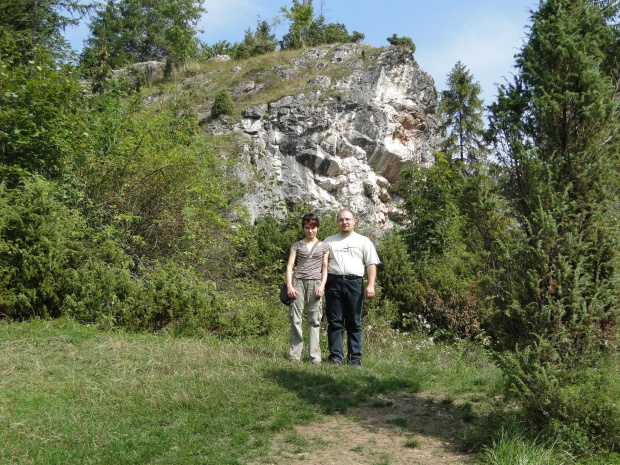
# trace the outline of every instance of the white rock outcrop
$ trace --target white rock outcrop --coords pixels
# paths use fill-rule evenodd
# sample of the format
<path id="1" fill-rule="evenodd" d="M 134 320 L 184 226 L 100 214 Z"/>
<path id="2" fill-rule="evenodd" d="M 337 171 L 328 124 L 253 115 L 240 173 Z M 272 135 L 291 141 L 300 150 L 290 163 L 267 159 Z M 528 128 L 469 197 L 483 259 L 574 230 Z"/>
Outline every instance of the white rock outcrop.
<path id="1" fill-rule="evenodd" d="M 439 146 L 439 122 L 434 115 L 437 96 L 432 77 L 420 69 L 410 51 L 395 46 L 372 51 L 376 56 L 366 60 L 367 48 L 361 45 L 343 45 L 327 49 L 308 50 L 287 69 L 279 68 L 275 71 L 284 79 L 298 77 L 297 68 L 313 66 L 321 70 L 328 58 L 333 64 L 347 59 L 354 72 L 335 81 L 326 74 L 310 79 L 303 94 L 282 97 L 276 101 L 246 109 L 235 130 L 248 136 L 253 142 L 247 145 L 247 163 L 242 174 L 249 186 L 244 203 L 253 218 L 269 213 L 278 214 L 284 204 L 302 204 L 317 210 L 334 210 L 345 207 L 376 226 L 383 228 L 391 227 L 390 213 L 399 210 L 399 199 L 394 199 L 389 190 L 390 185 L 398 180 L 402 170 L 414 163 L 428 166 L 433 160 L 433 153 Z"/>

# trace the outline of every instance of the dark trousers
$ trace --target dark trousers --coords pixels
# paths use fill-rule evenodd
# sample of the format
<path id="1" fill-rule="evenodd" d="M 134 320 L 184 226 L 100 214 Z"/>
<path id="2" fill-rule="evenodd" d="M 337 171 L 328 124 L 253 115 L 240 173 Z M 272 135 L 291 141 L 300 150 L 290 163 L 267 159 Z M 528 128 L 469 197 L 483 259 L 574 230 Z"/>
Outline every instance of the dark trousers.
<path id="1" fill-rule="evenodd" d="M 326 315 L 328 323 L 328 346 L 330 353 L 330 361 L 337 363 L 343 363 L 343 329 L 347 330 L 347 362 L 352 363 L 360 363 L 362 358 L 362 332 L 361 321 L 363 305 L 364 291 L 362 278 L 350 279 L 341 276 L 329 275 L 327 281 L 325 290 L 326 306 Z"/>

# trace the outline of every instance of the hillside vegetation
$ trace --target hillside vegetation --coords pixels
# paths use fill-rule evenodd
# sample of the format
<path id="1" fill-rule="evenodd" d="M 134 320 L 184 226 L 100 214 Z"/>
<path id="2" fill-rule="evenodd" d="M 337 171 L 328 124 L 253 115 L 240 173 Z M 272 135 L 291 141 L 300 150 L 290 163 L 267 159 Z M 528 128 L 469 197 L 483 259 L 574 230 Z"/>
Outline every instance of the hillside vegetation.
<path id="1" fill-rule="evenodd" d="M 76 66 L 59 33 L 71 21 L 62 12 L 83 7 L 52 1 L 30 5 L 0 0 L 0 117 L 0 312 L 3 344 L 10 356 L 2 360 L 3 388 L 15 401 L 2 404 L 4 459 L 18 463 L 41 463 L 37 454 L 47 454 L 42 463 L 79 462 L 100 447 L 130 462 L 148 463 L 150 455 L 128 458 L 135 439 L 118 436 L 140 422 L 148 449 L 168 431 L 184 429 L 199 408 L 195 442 L 205 429 L 221 432 L 212 443 L 251 444 L 250 450 L 262 450 L 274 433 L 364 394 L 415 388 L 421 353 L 373 346 L 376 373 L 352 378 L 324 371 L 320 378 L 335 391 L 326 403 L 280 386 L 296 374 L 275 362 L 286 325 L 276 292 L 289 246 L 300 237 L 299 219 L 307 205 L 288 206 L 286 220 L 266 216 L 251 224 L 239 202 L 245 191 L 235 172 L 245 142 L 226 131 L 209 131 L 209 126 L 235 121 L 246 107 L 302 91 L 308 77 L 283 81 L 273 68 L 291 61 L 309 44 L 316 46 L 364 38 L 314 16 L 311 0 L 296 1 L 286 12 L 291 28 L 278 46 L 266 23 L 249 32 L 243 44 L 198 47 L 193 28 L 201 2 L 190 2 L 184 16 L 160 16 L 152 50 L 123 37 L 104 38 L 94 29 L 90 52 Z M 620 387 L 617 354 L 620 311 L 618 200 L 618 50 L 618 3 L 583 0 L 545 0 L 533 14 L 526 42 L 516 57 L 515 78 L 500 87 L 498 99 L 488 109 L 488 130 L 480 124 L 481 108 L 474 79 L 459 61 L 437 111 L 446 122 L 446 143 L 430 169 L 408 168 L 392 191 L 403 198 L 402 227 L 375 240 L 382 260 L 376 298 L 366 304 L 368 333 L 406 333 L 393 341 L 393 348 L 426 335 L 445 342 L 452 362 L 471 349 L 499 369 L 477 381 L 490 387 L 481 395 L 497 397 L 498 404 L 481 410 L 467 443 L 488 463 L 511 463 L 511 444 L 530 444 L 529 451 L 542 450 L 550 462 L 617 463 L 620 440 Z M 113 67 L 150 56 L 143 51 L 153 50 L 168 62 L 163 82 L 151 82 L 138 75 L 136 87 L 110 77 Z M 222 390 L 243 385 L 245 415 L 235 418 L 235 408 L 212 400 L 203 387 L 207 378 Z M 176 365 L 175 356 L 185 361 L 184 390 L 173 386 L 179 379 L 163 376 L 170 385 L 156 392 L 161 376 L 140 376 L 140 367 L 154 363 L 158 375 Z M 232 464 L 249 459 L 232 447 L 200 450 L 197 444 L 190 454 L 229 455 Z M 112 415 L 124 427 L 111 431 L 101 422 L 80 424 L 79 418 Z M 260 93 L 244 94 L 231 91 L 249 75 L 264 88 Z M 321 238 L 335 232 L 334 212 L 321 212 Z M 149 343 L 164 357 L 167 343 L 174 347 L 172 359 L 149 359 Z M 239 62 L 205 61 L 226 48 Z M 411 39 L 392 36 L 390 43 L 413 52 Z M 276 400 L 264 407 L 250 401 L 271 392 Z M 69 405 L 62 398 L 74 398 L 89 393 L 84 406 Z M 75 420 L 75 429 L 53 434 L 60 422 Z M 115 56 L 112 44 L 126 43 L 131 53 Z M 260 369 L 268 381 L 255 386 L 249 380 Z M 328 70 L 336 76 L 349 72 L 345 62 Z M 241 62 L 245 75 L 230 78 L 232 67 Z M 184 411 L 183 416 L 166 419 L 163 410 Z M 87 370 L 87 379 L 66 377 L 80 372 L 76 363 Z M 388 389 L 380 380 L 383 375 L 397 379 Z M 426 361 L 439 370 L 443 363 L 439 356 Z M 115 346 L 138 348 L 115 356 Z M 134 406 L 123 405 L 123 396 L 136 397 Z M 109 384 L 127 367 L 119 386 Z M 57 381 L 74 379 L 74 385 L 54 386 Z M 261 356 L 246 358 L 245 351 L 259 350 Z M 214 364 L 219 368 L 207 373 L 199 367 Z M 143 393 L 155 391 L 166 404 Z M 265 433 L 252 444 L 253 431 Z M 80 444 L 73 457 L 71 440 Z M 109 357 L 95 360 L 110 347 Z M 372 48 L 363 58 L 373 60 Z"/>

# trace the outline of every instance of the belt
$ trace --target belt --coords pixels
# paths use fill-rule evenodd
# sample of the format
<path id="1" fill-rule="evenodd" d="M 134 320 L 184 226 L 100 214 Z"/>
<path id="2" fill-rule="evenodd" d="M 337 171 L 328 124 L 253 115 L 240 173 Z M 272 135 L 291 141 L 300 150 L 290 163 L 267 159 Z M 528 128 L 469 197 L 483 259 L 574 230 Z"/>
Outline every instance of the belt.
<path id="1" fill-rule="evenodd" d="M 340 278 L 344 280 L 356 280 L 363 279 L 363 277 L 361 276 L 356 275 L 352 274 L 341 275 L 333 274 L 329 273 L 331 274 L 328 274 L 328 277 L 333 278 Z"/>

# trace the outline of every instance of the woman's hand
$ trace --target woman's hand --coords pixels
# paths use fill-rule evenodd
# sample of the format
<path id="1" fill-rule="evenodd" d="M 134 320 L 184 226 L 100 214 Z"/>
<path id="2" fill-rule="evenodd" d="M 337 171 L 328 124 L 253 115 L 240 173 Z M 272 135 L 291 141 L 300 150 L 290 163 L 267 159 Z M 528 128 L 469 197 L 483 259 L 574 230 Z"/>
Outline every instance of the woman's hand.
<path id="1" fill-rule="evenodd" d="M 296 298 L 299 294 L 297 290 L 293 287 L 291 286 L 287 286 L 287 294 L 289 298 L 296 299 Z"/>
<path id="2" fill-rule="evenodd" d="M 321 298 L 324 294 L 324 287 L 320 285 L 316 292 L 316 294 L 315 294 L 317 298 Z"/>

